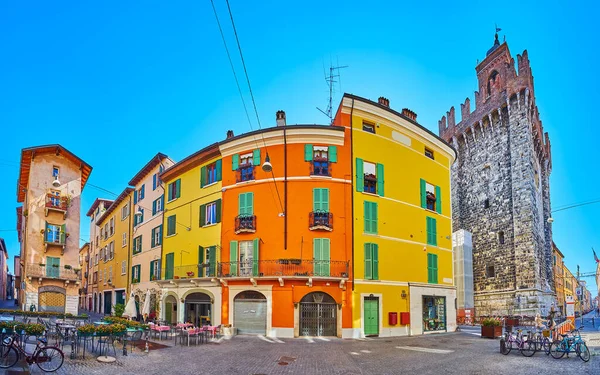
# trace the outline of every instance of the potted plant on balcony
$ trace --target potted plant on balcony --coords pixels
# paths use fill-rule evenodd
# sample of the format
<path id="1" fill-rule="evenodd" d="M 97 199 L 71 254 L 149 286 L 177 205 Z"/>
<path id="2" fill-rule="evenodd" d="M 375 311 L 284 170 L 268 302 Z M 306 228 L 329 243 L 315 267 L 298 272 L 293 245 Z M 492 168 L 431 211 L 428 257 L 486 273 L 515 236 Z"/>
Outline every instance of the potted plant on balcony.
<path id="1" fill-rule="evenodd" d="M 157 280 L 157 276 L 156 275 L 152 275 L 150 279 L 152 281 L 156 281 Z"/>
<path id="2" fill-rule="evenodd" d="M 66 264 L 68 265 L 64 265 L 64 268 L 68 270 L 73 268 L 71 267 L 73 266 Z"/>
<path id="3" fill-rule="evenodd" d="M 498 337 L 502 335 L 502 324 L 499 319 L 491 318 L 483 319 L 481 327 L 481 337 L 492 338 Z"/>
<path id="4" fill-rule="evenodd" d="M 52 266 L 57 268 L 60 266 L 58 264 L 53 264 Z"/>
<path id="5" fill-rule="evenodd" d="M 41 262 L 39 264 L 40 267 L 44 267 L 45 265 L 45 263 Z"/>

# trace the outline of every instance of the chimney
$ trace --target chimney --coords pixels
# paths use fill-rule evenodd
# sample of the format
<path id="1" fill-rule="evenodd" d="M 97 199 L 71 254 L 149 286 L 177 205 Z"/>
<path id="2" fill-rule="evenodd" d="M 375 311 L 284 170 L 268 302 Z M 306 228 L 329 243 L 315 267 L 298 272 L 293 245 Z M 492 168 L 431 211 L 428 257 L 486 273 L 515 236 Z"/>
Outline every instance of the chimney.
<path id="1" fill-rule="evenodd" d="M 381 105 L 385 106 L 389 108 L 389 100 L 386 98 L 382 96 L 380 98 L 379 96 L 378 103 Z"/>
<path id="2" fill-rule="evenodd" d="M 417 114 L 411 110 L 407 108 L 403 108 L 402 111 L 402 115 L 411 119 L 416 122 Z"/>
<path id="3" fill-rule="evenodd" d="M 282 110 L 280 110 L 276 112 L 276 124 L 278 127 L 281 126 L 286 126 L 286 115 L 284 111 Z"/>
<path id="4" fill-rule="evenodd" d="M 234 137 L 234 133 L 233 130 L 228 130 L 227 133 L 226 139 L 229 139 Z"/>

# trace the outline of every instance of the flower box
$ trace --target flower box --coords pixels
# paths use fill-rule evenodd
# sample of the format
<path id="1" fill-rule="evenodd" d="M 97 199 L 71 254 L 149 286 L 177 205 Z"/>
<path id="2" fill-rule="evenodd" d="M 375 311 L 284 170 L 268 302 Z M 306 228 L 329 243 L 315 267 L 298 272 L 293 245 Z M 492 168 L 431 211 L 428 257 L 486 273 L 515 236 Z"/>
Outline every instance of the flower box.
<path id="1" fill-rule="evenodd" d="M 481 337 L 494 339 L 494 338 L 502 336 L 502 326 L 482 326 L 481 329 Z"/>
<path id="2" fill-rule="evenodd" d="M 224 336 L 229 338 L 236 335 L 237 333 L 237 328 L 233 327 L 229 326 L 231 327 L 222 326 L 221 329 L 222 329 L 222 333 Z"/>

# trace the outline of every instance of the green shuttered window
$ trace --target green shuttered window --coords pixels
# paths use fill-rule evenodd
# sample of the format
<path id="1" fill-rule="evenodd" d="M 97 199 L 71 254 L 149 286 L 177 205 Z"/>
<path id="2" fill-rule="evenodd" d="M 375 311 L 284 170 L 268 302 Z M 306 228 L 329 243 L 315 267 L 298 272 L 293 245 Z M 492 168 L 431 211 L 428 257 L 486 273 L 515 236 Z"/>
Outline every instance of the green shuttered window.
<path id="1" fill-rule="evenodd" d="M 356 158 L 356 189 L 359 193 L 364 191 L 364 175 L 363 160 L 359 158 Z"/>
<path id="2" fill-rule="evenodd" d="M 173 279 L 174 273 L 174 253 L 167 253 L 165 259 L 165 279 Z"/>
<path id="3" fill-rule="evenodd" d="M 423 179 L 420 179 L 420 202 L 422 208 L 428 208 L 427 199 L 427 181 Z M 440 186 L 434 186 L 435 202 L 435 211 L 440 214 L 442 214 L 442 194 Z"/>
<path id="4" fill-rule="evenodd" d="M 239 198 L 238 213 L 240 215 L 253 215 L 253 192 L 249 192 L 247 193 L 243 193 L 239 194 Z"/>
<path id="5" fill-rule="evenodd" d="M 329 188 L 313 188 L 313 211 L 329 212 Z"/>
<path id="6" fill-rule="evenodd" d="M 364 232 L 371 234 L 378 234 L 378 208 L 377 203 L 374 202 L 364 201 Z"/>
<path id="7" fill-rule="evenodd" d="M 305 144 L 305 161 L 312 161 L 313 159 L 313 145 L 311 144 Z"/>
<path id="8" fill-rule="evenodd" d="M 253 241 L 253 255 L 252 272 L 253 276 L 258 276 L 259 272 L 259 247 L 260 239 L 256 237 Z"/>
<path id="9" fill-rule="evenodd" d="M 374 243 L 365 243 L 364 246 L 365 270 L 365 279 L 378 280 L 378 245 Z"/>
<path id="10" fill-rule="evenodd" d="M 314 272 L 315 276 L 330 276 L 330 239 L 324 238 L 314 238 L 313 242 Z"/>
<path id="11" fill-rule="evenodd" d="M 337 162 L 337 147 L 335 146 L 329 146 L 328 149 L 328 161 L 331 162 Z"/>
<path id="12" fill-rule="evenodd" d="M 232 276 L 237 276 L 238 272 L 238 241 L 230 241 L 230 270 L 229 274 Z"/>
<path id="13" fill-rule="evenodd" d="M 232 170 L 235 171 L 239 168 L 239 154 L 236 154 L 232 156 Z"/>
<path id="14" fill-rule="evenodd" d="M 436 254 L 428 253 L 427 255 L 428 277 L 428 283 L 432 283 L 437 284 L 438 282 L 438 257 Z"/>
<path id="15" fill-rule="evenodd" d="M 168 236 L 176 234 L 176 215 L 172 215 L 167 218 L 167 236 Z"/>
<path id="16" fill-rule="evenodd" d="M 437 246 L 437 226 L 436 219 L 431 217 L 426 217 L 427 240 L 427 245 Z"/>
<path id="17" fill-rule="evenodd" d="M 260 149 L 257 149 L 253 150 L 253 165 L 256 166 L 260 166 L 261 164 L 261 162 Z"/>
<path id="18" fill-rule="evenodd" d="M 168 201 L 170 201 L 179 198 L 181 193 L 181 181 L 182 180 L 178 179 L 177 180 L 173 182 L 168 185 Z"/>

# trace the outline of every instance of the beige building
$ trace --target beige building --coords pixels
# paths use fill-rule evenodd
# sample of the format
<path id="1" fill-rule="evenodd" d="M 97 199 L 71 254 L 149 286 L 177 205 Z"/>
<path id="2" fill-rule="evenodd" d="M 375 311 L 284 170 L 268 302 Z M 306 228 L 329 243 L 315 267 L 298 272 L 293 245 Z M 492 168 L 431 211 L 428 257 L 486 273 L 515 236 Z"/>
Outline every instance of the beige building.
<path id="1" fill-rule="evenodd" d="M 89 303 L 91 299 L 88 300 L 87 294 L 89 283 L 89 273 L 88 269 L 89 253 L 90 245 L 88 241 L 80 248 L 79 255 L 79 268 L 82 270 L 81 275 L 81 282 L 79 290 L 79 310 L 90 310 Z"/>
<path id="2" fill-rule="evenodd" d="M 76 269 L 79 265 L 80 211 L 80 195 L 93 168 L 61 145 L 56 144 L 23 149 L 21 154 L 20 169 L 17 185 L 17 202 L 22 204 L 21 210 L 16 210 L 22 216 L 17 218 L 20 244 L 21 274 L 24 289 L 19 291 L 19 301 L 22 309 L 44 311 L 78 313 L 80 274 Z"/>
<path id="3" fill-rule="evenodd" d="M 88 211 L 86 216 L 90 217 L 90 244 L 88 270 L 88 286 L 87 290 L 88 302 L 88 309 L 93 312 L 100 312 L 101 310 L 100 296 L 98 288 L 98 271 L 100 247 L 100 228 L 97 223 L 98 220 L 112 204 L 113 200 L 97 198 Z"/>
<path id="4" fill-rule="evenodd" d="M 143 301 L 147 290 L 151 290 L 151 312 L 156 310 L 159 288 L 155 281 L 160 280 L 161 272 L 161 260 L 163 229 L 164 185 L 158 176 L 163 171 L 175 164 L 166 154 L 158 153 L 135 175 L 129 183 L 134 189 L 133 197 L 134 207 L 132 225 L 132 248 L 130 262 L 131 280 L 131 288 L 137 301 Z"/>

